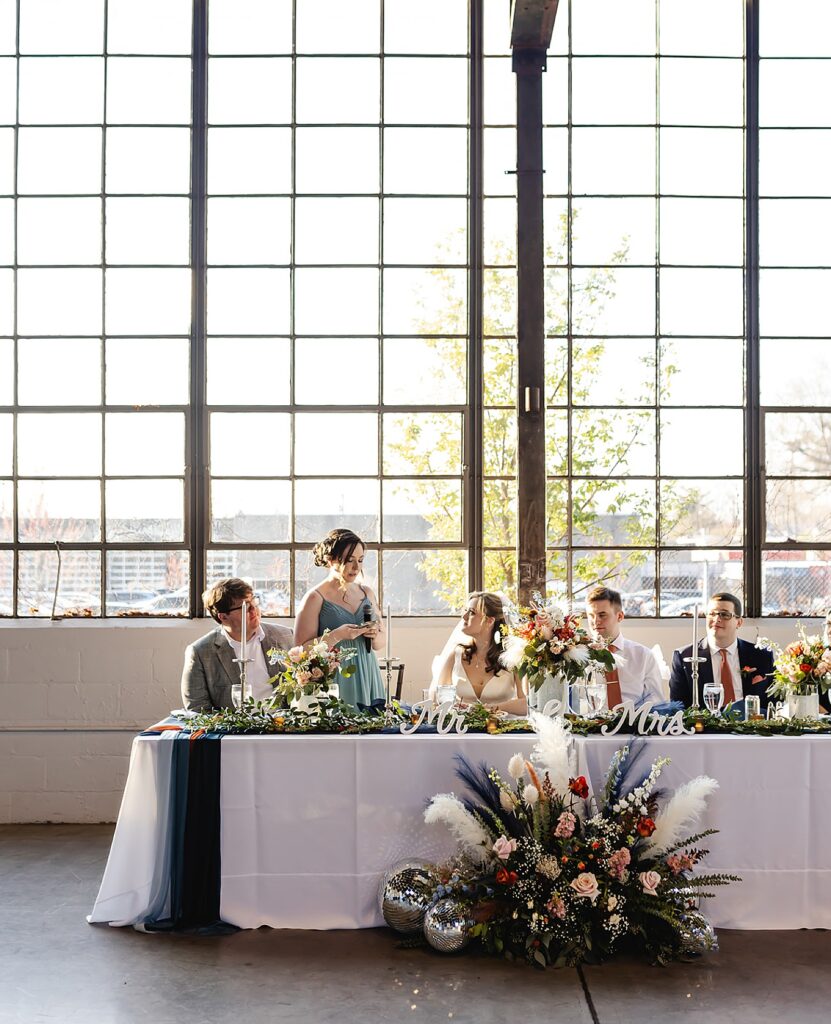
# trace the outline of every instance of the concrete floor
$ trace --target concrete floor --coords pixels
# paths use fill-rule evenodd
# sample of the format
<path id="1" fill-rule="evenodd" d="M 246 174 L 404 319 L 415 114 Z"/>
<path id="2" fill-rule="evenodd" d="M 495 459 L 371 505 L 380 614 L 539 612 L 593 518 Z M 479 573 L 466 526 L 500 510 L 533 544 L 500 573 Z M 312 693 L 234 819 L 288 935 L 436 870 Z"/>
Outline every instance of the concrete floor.
<path id="1" fill-rule="evenodd" d="M 655 968 L 627 958 L 582 970 L 540 971 L 473 954 L 448 958 L 424 949 L 398 949 L 394 935 L 386 930 L 311 932 L 258 930 L 217 937 L 147 934 L 85 923 L 105 865 L 112 826 L 0 826 L 0 1023 L 5 1024 L 44 1024 L 48 1022 L 96 1024 L 194 1024 L 308 1022 L 392 1021 L 514 1024 L 518 1021 L 619 1024 L 675 1021 L 694 1011 L 696 1022 L 827 1022 L 831 1000 L 831 976 L 825 969 L 831 955 L 831 932 L 720 932 L 721 953 L 694 963 Z"/>

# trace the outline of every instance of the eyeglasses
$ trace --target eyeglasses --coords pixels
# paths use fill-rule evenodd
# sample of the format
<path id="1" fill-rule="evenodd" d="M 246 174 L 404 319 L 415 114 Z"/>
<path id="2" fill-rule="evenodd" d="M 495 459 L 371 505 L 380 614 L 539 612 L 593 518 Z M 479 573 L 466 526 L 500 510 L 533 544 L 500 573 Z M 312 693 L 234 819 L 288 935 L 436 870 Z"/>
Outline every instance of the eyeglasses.
<path id="1" fill-rule="evenodd" d="M 739 616 L 734 613 L 723 610 L 712 610 L 707 612 L 707 619 L 717 618 L 721 621 L 728 621 L 733 618 L 738 618 Z"/>
<path id="2" fill-rule="evenodd" d="M 253 596 L 244 603 L 247 603 L 249 607 L 260 607 L 260 598 L 256 596 Z M 242 604 L 235 607 L 230 608 L 226 614 L 230 614 L 234 612 L 242 609 L 243 605 Z"/>

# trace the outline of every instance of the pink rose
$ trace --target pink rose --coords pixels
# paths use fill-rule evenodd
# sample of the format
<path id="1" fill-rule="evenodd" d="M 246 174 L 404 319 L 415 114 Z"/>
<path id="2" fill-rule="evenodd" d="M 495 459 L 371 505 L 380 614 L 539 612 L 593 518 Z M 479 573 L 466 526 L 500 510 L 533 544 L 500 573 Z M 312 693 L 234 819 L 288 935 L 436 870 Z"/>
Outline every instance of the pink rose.
<path id="1" fill-rule="evenodd" d="M 312 667 L 310 674 L 312 679 L 317 680 L 321 679 L 323 676 L 323 671 L 318 667 Z"/>
<path id="2" fill-rule="evenodd" d="M 554 830 L 554 836 L 560 838 L 568 838 L 573 835 L 576 823 L 576 817 L 568 811 L 564 811 L 560 815 L 556 826 Z"/>
<path id="3" fill-rule="evenodd" d="M 639 873 L 639 878 L 644 892 L 649 895 L 656 896 L 657 894 L 656 890 L 661 881 L 661 875 L 657 872 L 653 870 Z"/>
<path id="4" fill-rule="evenodd" d="M 503 835 L 497 839 L 493 845 L 493 849 L 499 859 L 506 861 L 517 848 L 517 841 L 514 839 L 509 839 Z"/>
<path id="5" fill-rule="evenodd" d="M 594 874 L 589 872 L 583 872 L 571 881 L 570 885 L 578 896 L 585 897 L 594 901 L 599 894 L 598 883 Z"/>
<path id="6" fill-rule="evenodd" d="M 294 646 L 288 652 L 288 657 L 292 662 L 297 663 L 301 661 L 305 653 L 302 646 Z"/>

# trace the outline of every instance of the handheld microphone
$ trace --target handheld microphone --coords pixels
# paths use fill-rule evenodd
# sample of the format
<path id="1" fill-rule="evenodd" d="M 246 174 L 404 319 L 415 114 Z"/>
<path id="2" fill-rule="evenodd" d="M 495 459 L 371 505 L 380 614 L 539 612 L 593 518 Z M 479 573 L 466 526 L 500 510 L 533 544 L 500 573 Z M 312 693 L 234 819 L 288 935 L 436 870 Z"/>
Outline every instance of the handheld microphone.
<path id="1" fill-rule="evenodd" d="M 367 603 L 364 608 L 363 615 L 363 620 L 364 624 L 370 624 L 373 620 L 372 607 Z M 371 637 L 363 636 L 365 647 L 367 652 L 371 652 L 372 648 L 372 642 Z"/>

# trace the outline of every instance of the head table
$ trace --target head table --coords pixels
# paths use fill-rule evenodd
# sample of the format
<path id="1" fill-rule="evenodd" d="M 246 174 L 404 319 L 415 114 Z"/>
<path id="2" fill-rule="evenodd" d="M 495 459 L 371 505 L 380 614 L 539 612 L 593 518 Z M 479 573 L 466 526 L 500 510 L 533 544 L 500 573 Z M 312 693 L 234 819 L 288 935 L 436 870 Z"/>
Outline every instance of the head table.
<path id="1" fill-rule="evenodd" d="M 233 926 L 318 929 L 374 927 L 383 923 L 376 900 L 379 881 L 386 869 L 404 858 L 442 859 L 454 848 L 443 826 L 423 824 L 424 805 L 436 792 L 463 792 L 454 772 L 454 754 L 493 765 L 504 775 L 512 753 L 530 754 L 536 739 L 533 734 L 425 734 L 231 736 L 206 746 L 216 752 L 215 768 L 191 779 L 186 796 L 175 764 L 197 744 L 174 732 L 135 738 L 128 778 L 103 880 L 89 921 L 146 928 L 172 919 L 196 876 L 204 888 L 191 891 L 190 902 L 199 904 L 207 890 L 216 903 L 213 916 Z M 711 851 L 703 870 L 739 874 L 744 882 L 720 889 L 705 909 L 715 927 L 750 929 L 831 928 L 831 738 L 822 736 L 768 737 L 700 735 L 644 738 L 647 757 L 670 756 L 661 781 L 671 789 L 702 773 L 720 781 L 700 826 L 721 829 L 704 843 Z M 593 736 L 573 739 L 574 774 L 585 774 L 595 790 L 601 786 L 612 754 L 630 738 Z M 188 826 L 183 825 L 182 802 L 190 802 Z"/>

